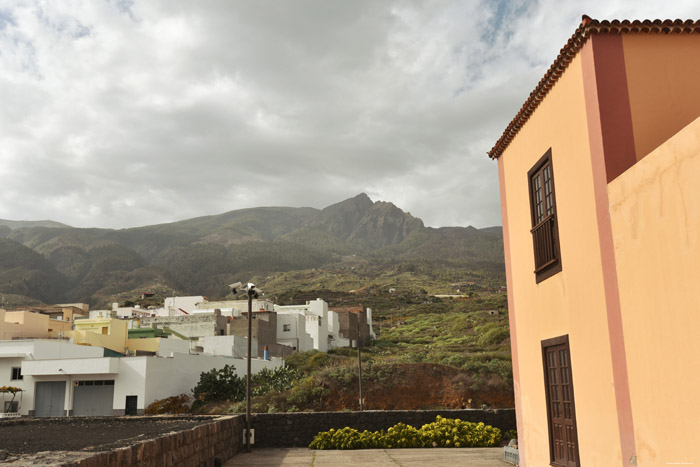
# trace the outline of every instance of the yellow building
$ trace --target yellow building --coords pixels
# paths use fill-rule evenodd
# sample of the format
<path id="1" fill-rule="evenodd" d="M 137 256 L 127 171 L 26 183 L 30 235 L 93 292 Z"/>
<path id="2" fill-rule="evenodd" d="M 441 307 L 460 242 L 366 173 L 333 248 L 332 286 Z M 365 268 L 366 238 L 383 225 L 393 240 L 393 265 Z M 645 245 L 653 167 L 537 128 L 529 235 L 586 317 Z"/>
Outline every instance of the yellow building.
<path id="1" fill-rule="evenodd" d="M 129 338 L 129 320 L 124 320 L 112 318 L 97 318 L 95 319 L 79 319 L 75 321 L 74 330 L 71 335 L 75 344 L 102 347 L 123 355 L 134 355 L 138 353 L 156 353 L 160 350 L 162 337 L 141 337 Z"/>
<path id="2" fill-rule="evenodd" d="M 108 318 L 104 319 L 80 319 L 75 321 L 74 326 L 74 330 L 72 334 L 73 342 L 80 345 L 89 345 L 109 349 L 120 354 L 126 354 L 128 347 L 128 321 Z"/>
<path id="3" fill-rule="evenodd" d="M 700 171 L 700 21 L 598 21 L 585 18 L 489 154 L 498 161 L 500 184 L 520 459 L 520 465 L 586 466 L 700 464 L 700 401 L 696 392 L 700 384 L 700 308 L 695 291 L 700 278 L 700 193 L 696 186 Z"/>

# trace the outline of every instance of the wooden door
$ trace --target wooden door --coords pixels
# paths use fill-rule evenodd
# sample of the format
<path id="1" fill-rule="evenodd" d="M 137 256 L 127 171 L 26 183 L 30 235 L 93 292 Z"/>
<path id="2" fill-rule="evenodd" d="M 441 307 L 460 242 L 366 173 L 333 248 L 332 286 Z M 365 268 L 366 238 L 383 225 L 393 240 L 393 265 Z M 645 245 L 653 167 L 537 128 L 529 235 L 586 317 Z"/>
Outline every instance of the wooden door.
<path id="1" fill-rule="evenodd" d="M 572 374 L 568 336 L 563 336 L 542 342 L 546 391 L 547 399 L 550 445 L 550 455 L 552 465 L 568 467 L 576 467 L 580 466 L 578 447 Z"/>

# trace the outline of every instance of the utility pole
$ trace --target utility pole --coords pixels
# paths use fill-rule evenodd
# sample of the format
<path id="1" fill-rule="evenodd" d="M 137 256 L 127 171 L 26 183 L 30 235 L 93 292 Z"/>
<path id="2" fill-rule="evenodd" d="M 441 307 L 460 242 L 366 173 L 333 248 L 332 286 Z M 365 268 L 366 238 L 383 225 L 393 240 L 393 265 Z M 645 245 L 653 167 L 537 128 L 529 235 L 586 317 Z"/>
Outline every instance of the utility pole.
<path id="1" fill-rule="evenodd" d="M 254 287 L 249 286 L 247 291 L 248 305 L 248 327 L 247 350 L 247 363 L 246 386 L 246 452 L 251 453 L 250 441 L 251 431 L 251 400 L 250 396 L 251 392 L 251 367 L 252 345 L 252 300 L 254 295 L 257 296 Z"/>
<path id="2" fill-rule="evenodd" d="M 360 411 L 364 411 L 364 404 L 362 388 L 362 376 L 361 353 L 361 345 L 360 322 L 360 317 L 358 314 L 357 323 L 357 328 L 358 334 L 357 341 L 358 357 L 358 361 L 359 379 L 358 377 L 359 385 L 359 399 Z"/>
<path id="3" fill-rule="evenodd" d="M 247 351 L 247 363 L 246 386 L 246 421 L 245 444 L 245 452 L 250 453 L 251 449 L 250 445 L 251 437 L 251 369 L 252 347 L 252 302 L 253 298 L 257 298 L 262 291 L 255 288 L 255 284 L 249 283 L 245 286 L 240 282 L 228 285 L 235 297 L 238 293 L 237 289 L 242 289 L 246 291 L 248 303 L 248 328 Z"/>

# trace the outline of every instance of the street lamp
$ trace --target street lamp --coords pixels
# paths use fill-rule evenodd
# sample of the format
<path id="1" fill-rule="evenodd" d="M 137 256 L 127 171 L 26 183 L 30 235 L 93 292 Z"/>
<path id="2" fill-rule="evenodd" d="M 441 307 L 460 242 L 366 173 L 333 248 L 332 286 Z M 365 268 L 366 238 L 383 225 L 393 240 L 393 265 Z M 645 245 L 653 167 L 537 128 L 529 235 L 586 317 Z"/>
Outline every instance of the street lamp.
<path id="1" fill-rule="evenodd" d="M 246 432 L 245 436 L 246 442 L 246 452 L 251 453 L 250 443 L 251 429 L 251 402 L 250 398 L 251 390 L 251 366 L 252 344 L 252 302 L 253 298 L 258 298 L 258 292 L 262 293 L 262 291 L 256 288 L 254 284 L 250 283 L 244 286 L 240 281 L 229 285 L 233 295 L 236 296 L 238 293 L 238 289 L 245 290 L 248 300 L 248 320 L 247 363 L 246 386 Z"/>

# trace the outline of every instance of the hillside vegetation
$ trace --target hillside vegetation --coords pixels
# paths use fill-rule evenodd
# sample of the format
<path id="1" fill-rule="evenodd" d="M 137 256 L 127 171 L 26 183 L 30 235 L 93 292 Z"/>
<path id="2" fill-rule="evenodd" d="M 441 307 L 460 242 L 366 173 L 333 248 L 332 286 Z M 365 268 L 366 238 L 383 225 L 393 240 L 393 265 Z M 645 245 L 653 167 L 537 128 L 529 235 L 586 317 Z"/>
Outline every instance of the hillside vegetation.
<path id="1" fill-rule="evenodd" d="M 372 308 L 376 341 L 366 343 L 362 350 L 365 406 L 370 409 L 410 409 L 513 406 L 509 340 L 501 228 L 460 227 L 428 228 L 421 221 L 388 202 L 373 202 L 363 194 L 323 209 L 271 207 L 247 209 L 166 224 L 127 229 L 77 229 L 53 223 L 0 222 L 0 300 L 9 305 L 87 301 L 93 309 L 110 306 L 112 302 L 153 305 L 172 295 L 205 295 L 213 299 L 227 297 L 229 282 L 250 280 L 265 291 L 265 296 L 279 304 L 296 304 L 322 297 L 332 307 L 362 305 Z M 256 383 L 254 411 L 343 410 L 358 408 L 357 350 L 341 348 L 328 353 L 308 352 L 287 357 L 288 369 L 279 374 L 263 376 Z M 214 401 L 197 405 L 197 411 L 242 411 L 241 402 Z M 139 297 L 146 291 L 156 294 L 145 301 Z"/>

